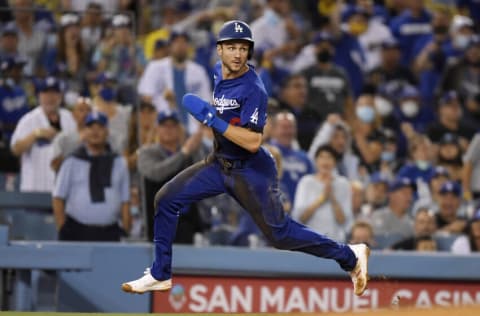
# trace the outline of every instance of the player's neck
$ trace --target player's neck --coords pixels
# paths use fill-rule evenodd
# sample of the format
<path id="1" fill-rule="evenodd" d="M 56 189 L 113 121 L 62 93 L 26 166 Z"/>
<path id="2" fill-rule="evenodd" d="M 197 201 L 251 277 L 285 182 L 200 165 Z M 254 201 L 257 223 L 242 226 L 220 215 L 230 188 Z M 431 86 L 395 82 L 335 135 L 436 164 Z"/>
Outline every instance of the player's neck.
<path id="1" fill-rule="evenodd" d="M 238 71 L 233 71 L 224 65 L 222 65 L 222 79 L 226 80 L 230 79 L 234 79 L 239 77 L 246 73 L 249 69 L 248 65 L 246 64 Z"/>

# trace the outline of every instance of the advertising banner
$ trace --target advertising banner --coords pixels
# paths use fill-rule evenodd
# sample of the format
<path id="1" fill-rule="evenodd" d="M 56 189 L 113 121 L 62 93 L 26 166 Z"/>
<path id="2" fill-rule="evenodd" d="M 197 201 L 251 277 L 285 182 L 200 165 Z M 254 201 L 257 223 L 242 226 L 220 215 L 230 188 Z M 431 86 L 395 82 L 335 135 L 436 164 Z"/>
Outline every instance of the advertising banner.
<path id="1" fill-rule="evenodd" d="M 404 281 L 398 281 L 385 279 L 371 280 L 369 284 L 369 288 L 362 297 L 355 296 L 351 282 L 347 280 L 282 279 L 194 276 L 177 276 L 173 278 L 174 286 L 170 292 L 155 292 L 153 296 L 152 312 L 157 313 L 189 313 L 193 312 L 204 313 L 244 313 L 248 312 L 259 313 L 267 312 L 274 313 L 303 312 L 358 312 L 388 307 L 407 306 L 414 306 L 422 308 L 427 308 L 435 306 L 458 306 L 474 304 L 480 304 L 480 283 Z"/>

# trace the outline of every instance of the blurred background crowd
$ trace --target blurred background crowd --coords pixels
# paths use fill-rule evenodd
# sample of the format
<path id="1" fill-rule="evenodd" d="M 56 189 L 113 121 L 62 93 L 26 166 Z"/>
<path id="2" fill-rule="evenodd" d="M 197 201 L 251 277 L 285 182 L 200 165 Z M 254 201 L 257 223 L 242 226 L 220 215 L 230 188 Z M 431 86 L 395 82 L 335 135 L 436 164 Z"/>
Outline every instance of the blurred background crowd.
<path id="1" fill-rule="evenodd" d="M 126 0 L 57 1 L 0 0 L 0 191 L 52 192 L 53 207 L 60 240 L 76 240 L 113 230 L 113 240 L 152 240 L 155 192 L 181 170 L 206 157 L 213 147 L 212 131 L 197 124 L 178 104 L 187 91 L 210 101 L 212 94 L 217 32 L 225 21 L 238 18 L 251 24 L 255 43 L 251 62 L 262 79 L 269 96 L 269 116 L 263 140 L 276 158 L 285 212 L 315 230 L 343 242 L 366 242 L 375 249 L 440 250 L 464 253 L 480 250 L 480 214 L 477 210 L 480 193 L 480 85 L 480 0 L 303 0 L 180 0 L 176 1 Z M 232 199 L 223 195 L 197 203 L 182 212 L 176 242 L 204 245 L 268 246 L 248 216 Z"/>

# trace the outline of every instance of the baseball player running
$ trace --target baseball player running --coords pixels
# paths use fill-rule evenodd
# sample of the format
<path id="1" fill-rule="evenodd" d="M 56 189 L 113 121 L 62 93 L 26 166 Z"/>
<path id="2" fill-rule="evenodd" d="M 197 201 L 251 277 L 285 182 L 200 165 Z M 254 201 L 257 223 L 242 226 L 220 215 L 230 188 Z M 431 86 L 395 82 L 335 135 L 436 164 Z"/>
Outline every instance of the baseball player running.
<path id="1" fill-rule="evenodd" d="M 220 61 L 215 67 L 214 86 L 214 106 L 192 94 L 186 94 L 183 98 L 183 106 L 200 122 L 213 128 L 215 139 L 214 151 L 207 159 L 184 170 L 161 188 L 155 198 L 154 238 L 155 252 L 155 259 L 152 266 L 139 279 L 122 284 L 122 289 L 127 292 L 138 293 L 169 290 L 172 285 L 171 274 L 172 249 L 179 213 L 187 209 L 190 204 L 209 197 L 223 193 L 227 193 L 234 197 L 250 214 L 271 244 L 277 248 L 308 253 L 316 256 L 335 260 L 342 269 L 350 273 L 356 295 L 362 295 L 368 284 L 368 258 L 370 250 L 365 244 L 349 245 L 339 243 L 315 232 L 295 221 L 284 213 L 280 199 L 274 158 L 267 150 L 261 147 L 263 129 L 266 119 L 267 96 L 263 84 L 252 67 L 247 62 L 253 52 L 254 43 L 251 30 L 247 24 L 239 20 L 226 22 L 220 30 L 217 42 L 217 51 Z"/>

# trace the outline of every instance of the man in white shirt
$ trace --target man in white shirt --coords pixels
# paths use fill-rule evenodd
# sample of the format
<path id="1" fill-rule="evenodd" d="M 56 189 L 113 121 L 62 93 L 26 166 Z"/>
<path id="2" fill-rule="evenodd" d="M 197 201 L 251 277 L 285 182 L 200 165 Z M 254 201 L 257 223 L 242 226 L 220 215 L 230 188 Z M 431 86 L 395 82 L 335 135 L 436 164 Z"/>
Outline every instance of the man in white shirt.
<path id="1" fill-rule="evenodd" d="M 170 56 L 149 62 L 139 82 L 137 89 L 142 99 L 155 105 L 158 112 L 164 112 L 175 111 L 179 112 L 182 124 L 186 126 L 189 133 L 192 133 L 198 129 L 198 123 L 180 106 L 182 97 L 187 93 L 193 93 L 205 100 L 210 100 L 212 93 L 210 82 L 211 82 L 204 68 L 198 64 L 188 59 L 189 43 L 189 36 L 185 33 L 174 33 L 171 34 L 169 41 L 170 49 Z"/>
<path id="2" fill-rule="evenodd" d="M 52 145 L 51 142 L 59 131 L 68 131 L 77 129 L 76 124 L 70 112 L 60 108 L 62 97 L 60 83 L 55 77 L 47 77 L 41 84 L 39 88 L 39 106 L 23 116 L 19 122 L 12 136 L 10 145 L 13 153 L 17 156 L 21 157 L 21 166 L 20 191 L 52 192 L 54 181 L 54 173 L 50 167 L 50 162 L 53 157 Z"/>

